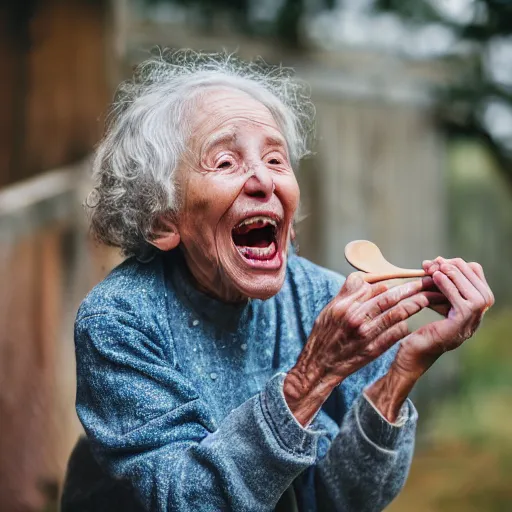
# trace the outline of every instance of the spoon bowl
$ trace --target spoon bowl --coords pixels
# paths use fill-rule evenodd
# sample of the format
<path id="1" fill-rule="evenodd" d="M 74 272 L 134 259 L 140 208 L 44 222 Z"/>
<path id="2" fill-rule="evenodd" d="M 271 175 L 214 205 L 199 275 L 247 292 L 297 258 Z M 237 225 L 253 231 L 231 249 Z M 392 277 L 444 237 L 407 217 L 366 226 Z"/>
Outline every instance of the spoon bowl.
<path id="1" fill-rule="evenodd" d="M 347 244 L 345 248 L 345 256 L 348 262 L 355 268 L 364 272 L 363 278 L 368 282 L 372 283 L 384 280 L 401 278 L 422 277 L 426 275 L 424 270 L 414 269 L 406 269 L 398 267 L 390 263 L 385 259 L 377 245 L 367 240 L 356 240 Z"/>

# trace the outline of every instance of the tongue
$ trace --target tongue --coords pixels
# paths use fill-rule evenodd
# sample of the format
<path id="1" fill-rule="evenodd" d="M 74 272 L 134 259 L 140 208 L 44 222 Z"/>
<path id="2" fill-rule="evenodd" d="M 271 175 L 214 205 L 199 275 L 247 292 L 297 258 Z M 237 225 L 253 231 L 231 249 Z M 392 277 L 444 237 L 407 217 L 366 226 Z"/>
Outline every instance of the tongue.
<path id="1" fill-rule="evenodd" d="M 272 241 L 267 247 L 262 248 L 253 246 L 251 247 L 243 246 L 245 247 L 238 247 L 239 252 L 246 258 L 252 260 L 270 260 L 274 258 L 277 250 L 275 242 Z"/>

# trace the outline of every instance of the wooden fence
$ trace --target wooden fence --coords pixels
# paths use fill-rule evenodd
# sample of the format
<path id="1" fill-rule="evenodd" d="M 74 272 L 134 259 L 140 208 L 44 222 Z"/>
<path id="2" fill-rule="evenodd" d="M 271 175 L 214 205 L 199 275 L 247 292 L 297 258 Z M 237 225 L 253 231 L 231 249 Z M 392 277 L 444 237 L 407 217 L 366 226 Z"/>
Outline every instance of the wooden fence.
<path id="1" fill-rule="evenodd" d="M 0 433 L 0 509 L 9 512 L 39 511 L 47 501 L 56 498 L 69 453 L 80 430 L 74 410 L 75 386 L 74 356 L 72 326 L 78 304 L 87 292 L 116 261 L 89 241 L 80 207 L 81 183 L 86 173 L 87 163 L 48 173 L 0 191 Z"/>

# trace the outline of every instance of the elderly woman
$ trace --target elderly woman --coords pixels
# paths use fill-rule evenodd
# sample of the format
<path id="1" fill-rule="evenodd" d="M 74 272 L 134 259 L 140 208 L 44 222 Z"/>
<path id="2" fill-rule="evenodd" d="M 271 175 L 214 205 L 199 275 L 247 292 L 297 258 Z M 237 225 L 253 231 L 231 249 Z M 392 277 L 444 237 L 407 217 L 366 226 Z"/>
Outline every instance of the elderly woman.
<path id="1" fill-rule="evenodd" d="M 96 188 L 90 202 L 93 230 L 99 240 L 122 249 L 129 257 L 86 297 L 76 319 L 77 410 L 87 436 L 71 458 L 62 510 L 247 511 L 372 511 L 384 509 L 404 485 L 412 457 L 417 413 L 407 397 L 416 382 L 443 352 L 456 348 L 472 335 L 493 298 L 480 266 L 460 259 L 427 261 L 423 264 L 428 277 L 390 288 L 382 283 L 368 284 L 356 273 L 345 278 L 297 256 L 290 245 L 293 222 L 299 202 L 299 190 L 294 172 L 308 148 L 313 109 L 304 87 L 285 70 L 245 63 L 224 54 L 204 55 L 182 52 L 161 55 L 141 65 L 132 80 L 121 87 L 106 136 L 98 148 L 95 163 Z M 444 309 L 445 317 L 409 334 L 405 320 L 424 308 Z"/>

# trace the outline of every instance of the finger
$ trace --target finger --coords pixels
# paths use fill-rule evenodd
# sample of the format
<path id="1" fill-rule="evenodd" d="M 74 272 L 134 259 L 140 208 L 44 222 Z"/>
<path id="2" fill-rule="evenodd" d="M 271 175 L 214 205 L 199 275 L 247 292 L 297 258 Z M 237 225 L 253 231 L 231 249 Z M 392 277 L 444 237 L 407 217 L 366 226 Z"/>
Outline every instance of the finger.
<path id="1" fill-rule="evenodd" d="M 406 337 L 409 333 L 409 329 L 406 321 L 402 321 L 394 325 L 375 338 L 366 348 L 365 352 L 368 353 L 375 359 L 379 357 L 399 341 Z"/>
<path id="2" fill-rule="evenodd" d="M 338 295 L 343 300 L 351 303 L 355 301 L 364 301 L 388 290 L 389 286 L 382 282 L 373 284 L 371 285 L 364 280 L 362 272 L 354 272 L 349 275 Z"/>
<path id="3" fill-rule="evenodd" d="M 366 290 L 370 290 L 370 285 L 364 281 L 362 276 L 363 272 L 354 272 L 349 274 L 344 283 L 340 291 L 340 295 L 346 296 L 351 295 L 363 293 Z"/>
<path id="4" fill-rule="evenodd" d="M 356 310 L 359 306 L 360 301 L 364 301 L 371 296 L 372 287 L 362 279 L 361 272 L 352 272 L 346 279 L 338 294 L 333 300 L 331 304 L 331 313 L 336 318 L 343 318 L 350 310 Z"/>
<path id="5" fill-rule="evenodd" d="M 432 278 L 432 276 L 427 276 L 423 278 L 422 277 L 423 290 L 438 291 L 437 287 L 434 282 Z"/>
<path id="6" fill-rule="evenodd" d="M 378 282 L 370 285 L 372 289 L 370 294 L 370 298 L 372 298 L 382 294 L 386 292 L 390 289 L 390 285 L 383 282 Z"/>
<path id="7" fill-rule="evenodd" d="M 489 295 L 489 300 L 488 307 L 494 305 L 495 300 L 494 295 L 487 281 L 482 267 L 479 263 L 473 262 L 469 262 L 468 265 L 472 269 L 482 282 L 484 284 Z"/>
<path id="8" fill-rule="evenodd" d="M 406 283 L 392 288 L 368 300 L 359 307 L 355 314 L 360 322 L 373 319 L 384 312 L 397 304 L 404 299 L 416 294 L 422 290 L 425 285 L 422 279 L 411 281 Z"/>
<path id="9" fill-rule="evenodd" d="M 427 274 L 428 275 L 432 275 L 435 271 L 439 269 L 439 261 L 442 257 L 438 257 L 432 260 L 424 260 L 422 264 L 423 269 L 424 269 Z"/>
<path id="10" fill-rule="evenodd" d="M 448 276 L 443 273 L 437 270 L 432 276 L 435 284 L 439 289 L 445 296 L 449 301 L 451 305 L 459 309 L 463 309 L 466 305 L 466 301 L 461 295 L 458 289 Z"/>
<path id="11" fill-rule="evenodd" d="M 482 266 L 478 263 L 474 262 L 469 262 L 468 264 L 478 276 L 481 280 L 487 284 L 488 284 L 484 274 Z"/>
<path id="12" fill-rule="evenodd" d="M 455 285 L 463 298 L 470 302 L 475 307 L 485 307 L 485 300 L 484 298 L 457 266 L 451 263 L 443 262 L 440 267 L 440 271 L 446 275 Z"/>
<path id="13" fill-rule="evenodd" d="M 446 260 L 445 259 L 439 256 L 430 262 L 430 265 L 427 272 L 429 275 L 433 275 L 433 273 L 439 270 L 441 263 L 442 263 Z"/>
<path id="14" fill-rule="evenodd" d="M 457 267 L 467 279 L 480 294 L 484 300 L 486 308 L 492 306 L 492 301 L 491 297 L 492 293 L 486 282 L 485 282 L 480 278 L 469 264 L 460 258 L 456 258 L 447 261 Z"/>
<path id="15" fill-rule="evenodd" d="M 351 294 L 349 294 L 342 288 L 337 297 L 333 301 L 331 311 L 334 317 L 338 318 L 342 318 L 346 315 L 351 315 L 367 300 L 373 297 L 381 294 L 388 290 L 389 286 L 383 283 L 378 283 L 374 285 L 370 285 L 367 283 L 362 283 L 361 288 L 356 288 L 357 284 L 357 278 L 352 280 L 356 282 L 349 283 L 349 290 L 353 290 Z"/>
<path id="16" fill-rule="evenodd" d="M 367 339 L 373 339 L 396 324 L 406 320 L 414 315 L 429 305 L 430 301 L 426 294 L 432 292 L 421 292 L 404 299 L 396 305 L 375 318 L 364 323 L 359 327 L 358 331 L 360 336 Z"/>
<path id="17" fill-rule="evenodd" d="M 447 316 L 452 306 L 448 300 L 441 292 L 437 291 L 426 291 L 425 294 L 429 300 L 428 308 L 443 316 Z"/>

